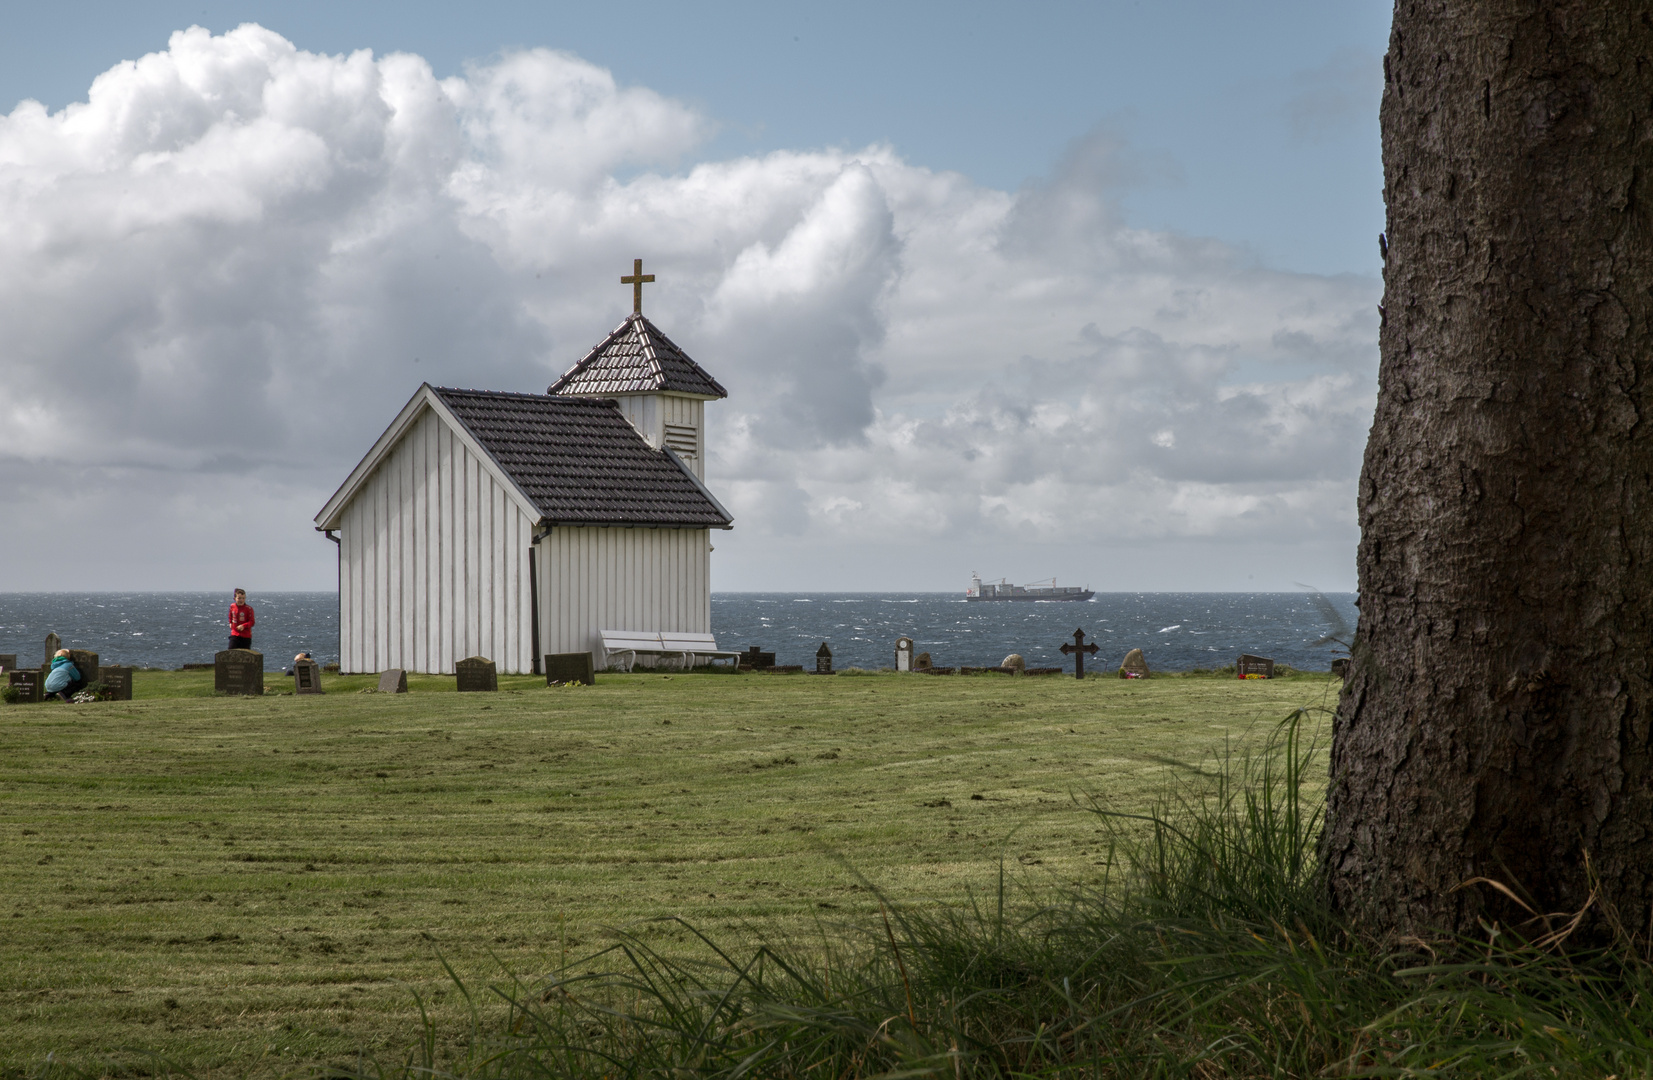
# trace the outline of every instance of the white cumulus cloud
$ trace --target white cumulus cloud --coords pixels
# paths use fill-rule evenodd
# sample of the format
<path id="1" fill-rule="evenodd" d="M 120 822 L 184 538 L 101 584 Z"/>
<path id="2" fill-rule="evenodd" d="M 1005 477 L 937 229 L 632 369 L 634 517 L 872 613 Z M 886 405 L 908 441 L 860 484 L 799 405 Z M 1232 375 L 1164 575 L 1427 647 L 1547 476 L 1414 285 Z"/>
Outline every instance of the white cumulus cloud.
<path id="1" fill-rule="evenodd" d="M 1080 142 L 1046 181 L 1009 193 L 905 160 L 895 148 L 806 150 L 697 163 L 715 119 L 567 53 L 532 49 L 439 81 L 416 55 L 307 54 L 271 30 L 250 24 L 218 37 L 196 27 L 173 34 L 167 50 L 110 68 L 80 102 L 54 114 L 27 100 L 0 118 L 0 516 L 0 588 L 208 587 L 231 577 L 257 588 L 331 586 L 333 549 L 310 532 L 310 517 L 419 383 L 540 391 L 629 311 L 630 293 L 616 282 L 638 255 L 656 276 L 645 310 L 732 392 L 710 408 L 710 481 L 739 519 L 715 556 L 719 587 L 947 587 L 980 559 L 1027 578 L 1060 569 L 1111 588 L 1166 587 L 1171 573 L 1228 550 L 1282 554 L 1270 581 L 1287 582 L 1306 560 L 1352 579 L 1354 478 L 1374 395 L 1376 281 L 1270 271 L 1218 242 L 1129 227 L 1112 196 L 1133 174 L 1127 152 L 1101 132 Z M 1221 574 L 1197 566 L 1189 587 L 1221 584 Z"/>

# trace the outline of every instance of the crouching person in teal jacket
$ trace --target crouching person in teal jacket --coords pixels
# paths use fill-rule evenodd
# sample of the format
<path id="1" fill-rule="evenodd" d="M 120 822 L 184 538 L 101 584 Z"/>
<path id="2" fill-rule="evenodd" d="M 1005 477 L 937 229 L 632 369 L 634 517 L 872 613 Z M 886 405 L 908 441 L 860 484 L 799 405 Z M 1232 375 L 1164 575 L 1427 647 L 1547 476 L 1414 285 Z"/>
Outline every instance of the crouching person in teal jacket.
<path id="1" fill-rule="evenodd" d="M 46 699 L 55 696 L 66 702 L 70 701 L 73 685 L 81 681 L 81 674 L 72 662 L 69 650 L 60 648 L 55 654 L 44 687 Z"/>

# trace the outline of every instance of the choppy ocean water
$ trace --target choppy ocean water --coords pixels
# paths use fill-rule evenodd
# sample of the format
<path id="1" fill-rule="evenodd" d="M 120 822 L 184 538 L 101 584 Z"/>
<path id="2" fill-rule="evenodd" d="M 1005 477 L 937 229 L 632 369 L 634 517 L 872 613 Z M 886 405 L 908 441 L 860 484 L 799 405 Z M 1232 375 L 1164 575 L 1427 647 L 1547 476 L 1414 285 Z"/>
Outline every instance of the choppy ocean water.
<path id="1" fill-rule="evenodd" d="M 1330 631 L 1330 622 L 1307 593 L 1100 593 L 1090 602 L 965 602 L 960 594 L 729 594 L 714 594 L 711 612 L 719 647 L 742 649 L 754 644 L 777 653 L 777 663 L 813 666 L 815 652 L 824 640 L 832 647 L 835 667 L 892 667 L 897 637 L 912 636 L 918 652 L 929 652 L 937 666 L 983 666 L 999 664 L 1009 653 L 1019 653 L 1030 667 L 1073 666 L 1058 649 L 1080 627 L 1101 649 L 1087 664 L 1093 670 L 1116 669 L 1130 648 L 1142 648 L 1151 668 L 1171 671 L 1223 667 L 1247 651 L 1304 670 L 1328 670 L 1332 659 L 1343 652 L 1335 645 L 1311 645 Z M 1323 594 L 1352 631 L 1356 623 L 1355 594 Z"/>
<path id="2" fill-rule="evenodd" d="M 175 669 L 186 663 L 212 662 L 214 653 L 227 647 L 230 593 L 166 592 L 129 593 L 0 593 L 0 653 L 17 653 L 20 664 L 41 664 L 47 633 L 56 632 L 65 645 L 98 652 L 100 663 Z M 266 670 L 279 670 L 297 652 L 309 650 L 323 663 L 338 659 L 338 597 L 333 591 L 258 594 L 249 598 L 255 610 L 254 647 L 266 654 Z"/>
<path id="3" fill-rule="evenodd" d="M 941 666 L 998 664 L 1008 653 L 1020 653 L 1030 666 L 1069 666 L 1058 647 L 1079 627 L 1102 648 L 1091 663 L 1097 671 L 1115 668 L 1129 648 L 1142 647 L 1152 668 L 1171 671 L 1225 666 L 1247 651 L 1305 670 L 1326 670 L 1339 651 L 1335 645 L 1311 645 L 1332 628 L 1327 617 L 1306 593 L 1110 593 L 1088 602 L 966 603 L 958 593 L 717 593 L 712 600 L 713 629 L 721 648 L 741 650 L 753 644 L 777 653 L 778 663 L 812 666 L 818 645 L 828 641 L 837 667 L 892 667 L 896 637 L 908 635 Z M 228 593 L 0 593 L 0 653 L 18 653 L 21 663 L 40 663 L 46 634 L 55 630 L 66 644 L 98 651 L 103 662 L 174 669 L 187 662 L 206 662 L 227 643 Z M 338 658 L 338 598 L 333 592 L 259 593 L 250 598 L 258 616 L 253 643 L 268 656 L 270 669 L 304 649 L 324 663 Z M 1351 629 L 1357 621 L 1353 593 L 1324 595 Z"/>

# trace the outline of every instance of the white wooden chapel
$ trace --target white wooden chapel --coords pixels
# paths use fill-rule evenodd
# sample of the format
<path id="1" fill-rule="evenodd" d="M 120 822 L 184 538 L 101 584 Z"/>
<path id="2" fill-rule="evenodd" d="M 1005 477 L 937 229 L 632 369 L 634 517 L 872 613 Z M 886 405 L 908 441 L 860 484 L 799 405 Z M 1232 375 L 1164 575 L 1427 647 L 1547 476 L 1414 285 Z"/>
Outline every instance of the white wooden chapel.
<path id="1" fill-rule="evenodd" d="M 634 286 L 634 312 L 541 395 L 421 386 L 316 517 L 316 528 L 338 543 L 341 671 L 374 672 L 390 668 L 452 674 L 455 661 L 477 654 L 493 659 L 501 673 L 537 673 L 544 654 L 591 651 L 599 669 L 607 665 L 600 632 L 614 630 L 710 634 L 710 530 L 732 528 L 732 517 L 704 485 L 704 403 L 726 397 L 725 389 L 641 314 L 641 261 L 622 282 Z"/>

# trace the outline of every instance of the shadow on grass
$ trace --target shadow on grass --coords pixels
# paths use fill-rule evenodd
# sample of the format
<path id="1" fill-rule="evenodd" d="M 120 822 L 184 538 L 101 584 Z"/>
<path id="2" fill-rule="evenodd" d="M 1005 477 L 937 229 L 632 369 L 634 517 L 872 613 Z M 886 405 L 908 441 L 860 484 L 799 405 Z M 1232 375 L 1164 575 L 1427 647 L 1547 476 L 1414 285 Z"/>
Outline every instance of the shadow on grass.
<path id="1" fill-rule="evenodd" d="M 331 1069 L 325 1076 L 408 1080 L 415 1077 L 985 1077 L 1650 1076 L 1653 1066 L 1653 968 L 1629 935 L 1607 950 L 1567 953 L 1552 942 L 1527 943 L 1491 925 L 1482 937 L 1382 948 L 1328 911 L 1316 856 L 1323 804 L 1309 777 L 1318 748 L 1304 742 L 1308 719 L 1301 709 L 1283 721 L 1262 750 L 1226 757 L 1168 790 L 1150 815 L 1119 815 L 1087 801 L 1111 835 L 1105 884 L 1041 897 L 1005 886 L 964 908 L 908 910 L 886 900 L 884 917 L 869 927 L 828 931 L 811 947 L 763 947 L 739 956 L 684 923 L 703 949 L 696 960 L 664 956 L 635 934 L 540 981 L 511 979 L 479 1002 L 448 968 L 470 1007 L 470 1026 L 457 1057 L 443 1058 L 436 1026 L 426 1015 L 423 1040 L 400 1059 Z"/>

